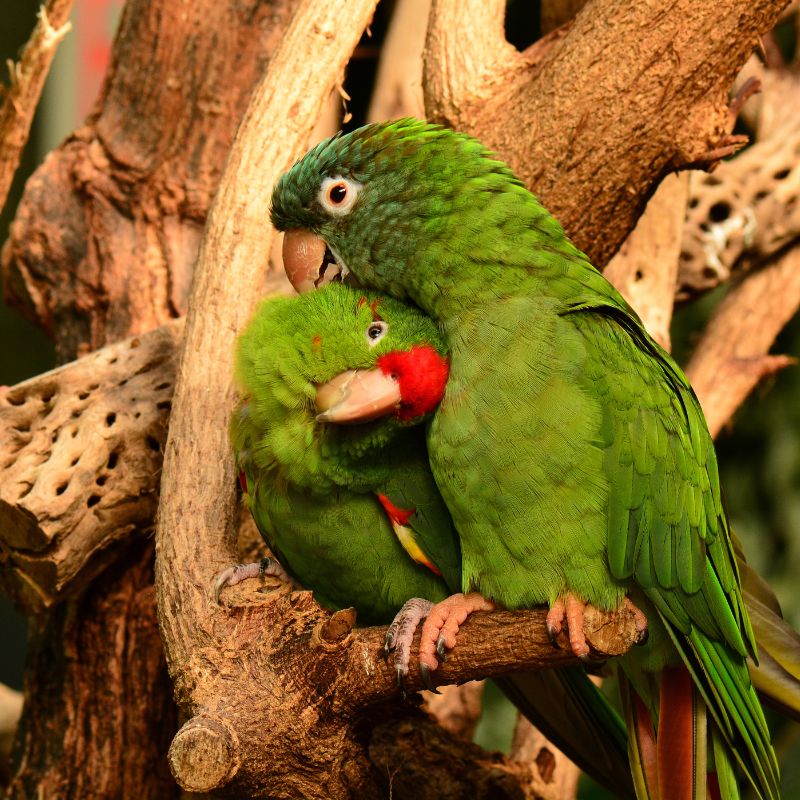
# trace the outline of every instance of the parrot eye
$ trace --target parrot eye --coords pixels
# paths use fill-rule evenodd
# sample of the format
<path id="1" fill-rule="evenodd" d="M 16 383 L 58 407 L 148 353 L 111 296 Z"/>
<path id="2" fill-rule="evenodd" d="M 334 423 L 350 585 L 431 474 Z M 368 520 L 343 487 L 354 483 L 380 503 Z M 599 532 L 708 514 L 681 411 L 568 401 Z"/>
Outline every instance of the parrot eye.
<path id="1" fill-rule="evenodd" d="M 388 331 L 388 324 L 384 321 L 375 321 L 369 325 L 366 332 L 366 336 L 368 344 L 371 347 L 375 346 L 386 334 Z"/>
<path id="2" fill-rule="evenodd" d="M 337 176 L 325 178 L 322 183 L 318 195 L 318 199 L 323 208 L 331 215 L 342 216 L 348 213 L 354 204 L 361 186 L 358 182 Z"/>

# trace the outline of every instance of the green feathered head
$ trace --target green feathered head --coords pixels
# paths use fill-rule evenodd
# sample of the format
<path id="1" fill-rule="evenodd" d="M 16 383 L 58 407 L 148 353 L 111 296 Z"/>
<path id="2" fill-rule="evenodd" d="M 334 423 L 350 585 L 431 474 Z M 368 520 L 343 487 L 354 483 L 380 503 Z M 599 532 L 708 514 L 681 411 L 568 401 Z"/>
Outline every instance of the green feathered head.
<path id="1" fill-rule="evenodd" d="M 280 178 L 272 197 L 272 220 L 277 229 L 285 232 L 284 259 L 290 281 L 302 292 L 342 278 L 390 292 L 396 297 L 416 296 L 413 286 L 425 261 L 434 257 L 437 274 L 446 276 L 456 252 L 468 250 L 478 258 L 506 245 L 499 240 L 493 243 L 484 235 L 498 219 L 510 219 L 506 202 L 512 196 L 532 198 L 512 172 L 476 139 L 411 118 L 366 126 L 346 135 L 337 135 L 315 147 Z"/>
<path id="2" fill-rule="evenodd" d="M 278 462 L 288 469 L 323 472 L 329 468 L 322 462 L 352 461 L 386 445 L 401 428 L 420 423 L 437 406 L 444 392 L 448 371 L 445 343 L 435 323 L 414 307 L 369 291 L 333 284 L 320 291 L 296 297 L 271 299 L 263 302 L 237 343 L 236 375 L 243 400 L 230 425 L 232 441 L 238 453 L 266 464 Z"/>

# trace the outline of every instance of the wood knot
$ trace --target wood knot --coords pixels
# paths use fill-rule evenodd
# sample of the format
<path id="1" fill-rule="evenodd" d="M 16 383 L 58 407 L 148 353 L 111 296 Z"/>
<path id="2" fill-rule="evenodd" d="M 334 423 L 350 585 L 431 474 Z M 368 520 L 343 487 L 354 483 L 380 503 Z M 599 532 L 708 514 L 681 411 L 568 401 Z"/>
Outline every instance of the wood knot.
<path id="1" fill-rule="evenodd" d="M 238 738 L 229 723 L 217 717 L 202 715 L 190 719 L 176 734 L 170 746 L 168 758 L 171 771 L 177 783 L 185 790 L 195 792 L 208 792 L 225 786 L 236 774 L 240 766 L 238 750 Z"/>
<path id="2" fill-rule="evenodd" d="M 337 611 L 317 625 L 314 629 L 312 636 L 312 643 L 327 650 L 335 650 L 349 646 L 352 640 L 351 632 L 356 621 L 356 612 L 354 608 L 348 608 Z"/>

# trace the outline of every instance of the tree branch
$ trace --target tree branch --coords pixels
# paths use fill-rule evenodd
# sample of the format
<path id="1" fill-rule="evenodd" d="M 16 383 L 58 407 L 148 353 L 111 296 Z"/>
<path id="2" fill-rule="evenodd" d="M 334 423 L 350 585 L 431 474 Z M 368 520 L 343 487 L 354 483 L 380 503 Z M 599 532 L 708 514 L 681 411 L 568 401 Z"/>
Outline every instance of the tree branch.
<path id="1" fill-rule="evenodd" d="M 36 26 L 17 64 L 9 60 L 10 86 L 7 90 L 0 86 L 0 185 L 0 212 L 4 206 L 23 150 L 28 140 L 30 128 L 42 89 L 58 45 L 72 27 L 68 20 L 74 0 L 49 0 L 39 10 Z"/>
<path id="2" fill-rule="evenodd" d="M 142 336 L 110 346 L 80 360 L 0 392 L 0 545 L 3 555 L 0 582 L 20 606 L 36 614 L 79 592 L 116 558 L 134 530 L 151 528 L 156 506 L 163 447 L 166 435 L 183 323 L 180 319 Z"/>
<path id="3" fill-rule="evenodd" d="M 731 143 L 727 91 L 760 35 L 771 28 L 786 0 L 738 0 L 725 4 L 682 0 L 669 4 L 632 4 L 619 0 L 591 0 L 565 31 L 557 31 L 521 56 L 509 54 L 499 22 L 499 3 L 487 4 L 485 15 L 493 14 L 479 34 L 470 34 L 471 19 L 460 0 L 435 0 L 426 53 L 426 108 L 429 118 L 473 134 L 502 155 L 561 222 L 570 236 L 598 265 L 603 267 L 631 230 L 655 184 L 667 171 L 716 158 L 706 154 L 724 151 Z"/>
<path id="4" fill-rule="evenodd" d="M 705 330 L 686 369 L 687 374 L 701 403 L 712 435 L 716 435 L 761 379 L 797 362 L 794 357 L 767 355 L 776 336 L 800 307 L 800 247 L 795 247 L 771 264 L 750 275 L 731 290 L 716 310 Z"/>

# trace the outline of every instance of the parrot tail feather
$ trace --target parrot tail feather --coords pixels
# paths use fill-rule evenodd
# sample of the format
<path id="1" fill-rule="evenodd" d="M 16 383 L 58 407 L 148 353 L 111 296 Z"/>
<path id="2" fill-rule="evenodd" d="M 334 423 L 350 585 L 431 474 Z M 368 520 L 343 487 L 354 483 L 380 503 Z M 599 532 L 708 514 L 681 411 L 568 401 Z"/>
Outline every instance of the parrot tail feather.
<path id="1" fill-rule="evenodd" d="M 659 798 L 674 800 L 705 800 L 707 785 L 707 731 L 705 702 L 695 687 L 689 671 L 682 666 L 663 669 L 661 677 L 659 717 L 656 750 Z"/>
<path id="2" fill-rule="evenodd" d="M 657 764 L 657 753 L 655 733 L 648 709 L 631 684 L 623 671 L 619 670 L 617 674 L 628 733 L 628 751 L 633 782 L 638 800 L 660 800 Z"/>

